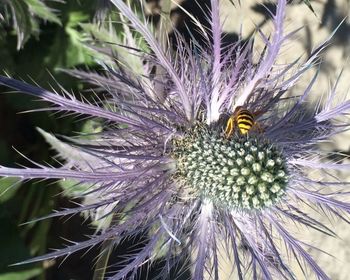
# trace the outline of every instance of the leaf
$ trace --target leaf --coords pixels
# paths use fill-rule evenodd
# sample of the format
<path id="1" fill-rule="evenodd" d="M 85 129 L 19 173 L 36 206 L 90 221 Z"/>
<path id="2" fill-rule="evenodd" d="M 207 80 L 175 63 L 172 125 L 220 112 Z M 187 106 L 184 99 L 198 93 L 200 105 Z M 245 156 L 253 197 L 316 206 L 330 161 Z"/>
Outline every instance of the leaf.
<path id="1" fill-rule="evenodd" d="M 45 3 L 39 0 L 24 0 L 27 4 L 31 12 L 40 18 L 47 21 L 55 23 L 59 25 L 62 25 L 61 21 L 53 11 L 53 10 L 48 7 Z"/>
<path id="2" fill-rule="evenodd" d="M 20 179 L 16 178 L 3 178 L 1 179 L 0 180 L 0 203 L 3 203 L 8 200 L 12 198 L 16 193 L 21 184 L 21 183 Z"/>
<path id="3" fill-rule="evenodd" d="M 69 197 L 74 197 L 81 196 L 82 194 L 90 189 L 91 189 L 91 185 L 87 184 L 83 184 L 78 182 L 74 180 L 68 179 L 64 179 L 66 180 L 60 180 L 58 183 L 60 187 L 64 190 L 64 195 L 68 196 Z"/>
<path id="4" fill-rule="evenodd" d="M 102 123 L 95 119 L 90 119 L 92 120 L 87 120 L 83 125 L 81 129 L 81 133 L 87 135 L 82 138 L 87 139 L 93 139 L 97 137 L 95 136 L 90 134 L 93 134 L 101 132 L 102 132 L 103 128 L 101 124 Z"/>
<path id="5" fill-rule="evenodd" d="M 29 9 L 26 3 L 21 0 L 10 0 L 12 1 L 8 1 L 8 3 L 11 9 L 13 20 L 13 25 L 16 31 L 17 35 L 17 50 L 21 49 L 25 43 L 29 38 L 31 34 L 32 28 L 31 19 L 29 11 Z"/>
<path id="6" fill-rule="evenodd" d="M 37 128 L 39 132 L 44 138 L 48 144 L 50 144 L 52 148 L 58 152 L 60 157 L 64 159 L 68 162 L 68 165 L 73 164 L 84 170 L 89 170 L 89 163 L 95 162 L 95 166 L 100 165 L 100 159 L 94 156 L 84 152 L 77 148 L 65 143 L 58 139 L 53 135 L 44 131 L 43 129 Z M 73 197 L 78 196 L 85 192 L 91 188 L 91 184 L 82 184 L 74 180 L 69 180 L 61 180 L 58 182 L 60 187 L 64 190 L 65 195 Z"/>
<path id="7" fill-rule="evenodd" d="M 101 248 L 100 253 L 95 264 L 94 274 L 93 276 L 93 280 L 97 280 L 104 279 L 110 257 L 111 254 L 113 250 L 114 244 L 113 240 L 109 239 L 106 239 L 102 244 Z"/>
<path id="8" fill-rule="evenodd" d="M 133 71 L 139 74 L 143 74 L 143 64 L 142 57 L 136 55 L 129 49 L 120 45 L 127 45 L 119 34 L 125 34 L 121 31 L 118 31 L 116 26 L 109 27 L 108 29 L 102 25 L 92 24 L 88 23 L 86 24 L 82 24 L 78 25 L 84 30 L 87 41 L 94 41 L 98 44 L 103 46 L 106 45 L 117 53 L 118 61 L 120 63 L 126 65 Z M 115 63 L 114 58 L 109 57 L 106 55 L 104 55 L 99 52 L 89 48 L 93 56 L 98 60 L 102 61 L 107 64 L 113 65 Z M 140 44 L 136 47 L 141 47 L 142 41 Z M 88 45 L 85 46 L 88 48 Z"/>
<path id="9" fill-rule="evenodd" d="M 85 46 L 84 41 L 85 41 L 84 34 L 79 28 L 79 23 L 89 20 L 89 15 L 79 11 L 72 11 L 68 13 L 67 18 L 64 22 L 64 28 L 55 34 L 55 37 L 52 45 L 51 45 L 49 54 L 46 59 L 45 63 L 51 66 L 52 69 L 65 68 L 65 69 L 74 67 L 78 65 L 91 65 L 96 64 L 91 51 Z"/>
<path id="10" fill-rule="evenodd" d="M 29 269 L 23 270 L 12 272 L 11 272 L 0 274 L 0 280 L 24 280 L 31 279 L 36 276 L 40 275 L 43 271 L 43 269 L 41 268 L 31 268 Z"/>
<path id="11" fill-rule="evenodd" d="M 98 43 L 100 45 L 109 44 L 110 48 L 114 48 L 114 43 L 116 44 L 120 44 L 121 42 L 120 37 L 119 37 L 117 32 L 111 32 L 103 27 L 102 25 L 100 28 L 97 24 L 87 23 L 82 23 L 78 25 L 84 32 L 86 43 L 93 42 L 93 41 Z M 91 48 L 89 48 L 92 53 L 93 53 L 94 57 L 98 60 L 104 61 L 107 64 L 112 64 L 115 62 L 109 56 L 105 55 L 98 51 L 96 51 Z M 108 43 L 113 42 L 113 45 Z M 85 48 L 88 48 L 87 44 Z"/>
<path id="12" fill-rule="evenodd" d="M 37 129 L 47 142 L 49 144 L 57 151 L 62 158 L 68 161 L 72 161 L 80 167 L 84 169 L 85 168 L 87 168 L 87 163 L 92 162 L 100 161 L 100 159 L 90 154 L 84 152 L 79 149 L 68 144 L 58 139 L 53 135 L 49 133 L 46 132 L 40 128 L 37 128 Z"/>
<path id="13" fill-rule="evenodd" d="M 5 18 L 10 20 L 7 21 L 12 21 L 13 28 L 15 29 L 17 36 L 17 50 L 21 49 L 33 33 L 34 34 L 39 34 L 39 25 L 38 18 L 52 22 L 61 25 L 61 21 L 45 3 L 39 0 L 4 0 L 5 5 L 7 5 L 10 9 L 11 13 L 10 15 L 6 14 L 6 6 L 5 9 Z"/>
<path id="14" fill-rule="evenodd" d="M 65 28 L 66 33 L 69 37 L 70 44 L 69 48 L 66 53 L 67 57 L 67 67 L 72 67 L 78 64 L 93 64 L 94 60 L 93 58 L 84 44 L 84 34 L 77 29 L 80 23 L 81 22 L 88 21 L 89 19 L 88 15 L 80 12 L 71 12 L 69 16 L 69 20 Z"/>
<path id="15" fill-rule="evenodd" d="M 156 33 L 156 37 L 162 47 L 164 52 L 168 51 L 169 48 L 168 43 L 168 37 L 170 32 L 172 28 L 172 25 L 170 17 L 171 11 L 171 0 L 164 0 L 162 6 L 162 11 L 161 9 L 160 19 Z"/>

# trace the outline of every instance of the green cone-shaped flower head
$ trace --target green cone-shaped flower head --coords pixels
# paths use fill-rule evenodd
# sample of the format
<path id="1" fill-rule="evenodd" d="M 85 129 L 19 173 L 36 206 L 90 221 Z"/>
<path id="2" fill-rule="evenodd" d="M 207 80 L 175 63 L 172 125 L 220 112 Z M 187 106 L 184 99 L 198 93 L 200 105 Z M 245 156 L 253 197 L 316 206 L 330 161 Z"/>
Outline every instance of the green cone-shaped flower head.
<path id="1" fill-rule="evenodd" d="M 258 209 L 271 206 L 283 196 L 288 182 L 288 174 L 285 163 L 285 159 L 281 150 L 262 137 L 253 134 L 243 135 L 235 134 L 228 140 L 223 134 L 216 131 L 211 132 L 209 129 L 200 129 L 190 133 L 184 138 L 175 142 L 174 149 L 174 153 L 178 163 L 177 165 L 178 175 L 187 185 L 200 195 L 212 201 L 216 204 L 223 207 L 227 207 L 251 209 Z"/>

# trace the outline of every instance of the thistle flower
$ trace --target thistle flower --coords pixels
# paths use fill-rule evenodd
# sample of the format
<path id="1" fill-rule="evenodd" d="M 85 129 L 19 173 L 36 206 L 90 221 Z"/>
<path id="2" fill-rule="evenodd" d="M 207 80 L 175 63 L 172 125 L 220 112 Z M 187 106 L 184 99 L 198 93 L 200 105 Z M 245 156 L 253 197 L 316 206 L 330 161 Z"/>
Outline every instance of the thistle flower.
<path id="1" fill-rule="evenodd" d="M 120 0 L 110 0 L 147 42 L 153 53 L 144 53 L 143 58 L 162 71 L 147 76 L 110 68 L 103 75 L 73 71 L 75 75 L 85 78 L 109 92 L 109 100 L 92 103 L 77 99 L 64 90 L 62 95 L 6 77 L 0 77 L 0 84 L 37 97 L 56 105 L 50 109 L 105 119 L 105 127 L 95 140 L 72 139 L 62 144 L 60 152 L 67 162 L 57 169 L 39 164 L 37 168 L 14 168 L 0 167 L 0 176 L 28 179 L 72 179 L 77 182 L 75 187 L 88 186 L 81 196 L 86 198 L 86 203 L 73 209 L 65 209 L 48 216 L 53 217 L 85 212 L 98 219 L 113 217 L 111 222 L 86 240 L 24 262 L 35 262 L 67 255 L 109 241 L 111 248 L 119 244 L 124 238 L 147 232 L 150 236 L 139 252 L 128 255 L 121 269 L 108 279 L 130 279 L 137 275 L 139 267 L 155 260 L 160 254 L 166 263 L 159 275 L 163 279 L 189 253 L 193 255 L 191 267 L 183 268 L 191 271 L 193 279 L 204 279 L 206 272 L 211 278 L 219 279 L 219 243 L 223 243 L 228 257 L 232 257 L 232 272 L 240 279 L 296 279 L 295 273 L 290 267 L 291 260 L 296 260 L 303 272 L 308 267 L 318 279 L 329 279 L 307 251 L 309 245 L 299 240 L 289 229 L 289 224 L 296 224 L 334 236 L 332 230 L 311 216 L 306 209 L 346 219 L 350 211 L 350 204 L 341 200 L 346 194 L 339 190 L 349 184 L 334 176 L 332 181 L 316 180 L 309 175 L 313 169 L 330 173 L 335 170 L 348 170 L 350 165 L 326 159 L 331 155 L 318 149 L 319 143 L 348 128 L 348 124 L 342 120 L 350 108 L 349 100 L 335 104 L 336 86 L 330 92 L 323 105 L 319 103 L 312 112 L 305 110 L 305 100 L 310 93 L 317 74 L 299 97 L 286 98 L 289 91 L 304 73 L 315 64 L 325 44 L 318 47 L 304 63 L 295 62 L 282 66 L 276 63 L 281 47 L 294 33 L 285 34 L 283 27 L 286 0 L 278 0 L 276 13 L 272 14 L 274 30 L 270 37 L 260 32 L 267 48 L 257 59 L 253 54 L 251 41 L 245 45 L 238 43 L 223 48 L 218 1 L 212 0 L 209 16 L 211 24 L 211 33 L 196 22 L 208 44 L 203 48 L 193 39 L 190 47 L 177 35 L 177 47 L 175 55 L 160 46 L 145 24 L 141 22 L 128 6 Z M 246 115 L 235 116 L 236 108 L 246 108 Z M 239 124 L 238 117 L 247 118 L 248 123 Z M 129 52 L 137 51 L 133 45 Z M 50 135 L 52 142 L 59 141 Z M 229 128 L 229 120 L 234 120 Z"/>

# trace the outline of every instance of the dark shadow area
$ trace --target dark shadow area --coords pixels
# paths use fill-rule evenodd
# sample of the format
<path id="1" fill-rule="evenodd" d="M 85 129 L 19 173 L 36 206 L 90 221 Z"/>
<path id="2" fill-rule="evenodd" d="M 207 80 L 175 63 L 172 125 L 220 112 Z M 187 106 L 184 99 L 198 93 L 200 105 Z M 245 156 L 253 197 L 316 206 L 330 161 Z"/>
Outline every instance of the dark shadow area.
<path id="1" fill-rule="evenodd" d="M 324 6 L 323 12 L 319 28 L 328 27 L 330 33 L 334 32 L 337 28 L 332 41 L 332 45 L 337 45 L 343 47 L 344 51 L 343 52 L 343 57 L 345 58 L 349 55 L 350 47 L 350 25 L 349 18 L 346 18 L 347 14 L 337 6 L 335 0 L 328 0 Z M 340 24 L 344 19 L 345 21 L 340 25 Z"/>

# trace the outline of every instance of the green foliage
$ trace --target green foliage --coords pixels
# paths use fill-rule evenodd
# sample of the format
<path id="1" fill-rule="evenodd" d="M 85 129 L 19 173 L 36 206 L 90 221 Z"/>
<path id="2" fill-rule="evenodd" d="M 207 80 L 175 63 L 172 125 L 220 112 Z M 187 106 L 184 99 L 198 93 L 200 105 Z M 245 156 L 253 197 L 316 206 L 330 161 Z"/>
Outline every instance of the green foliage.
<path id="1" fill-rule="evenodd" d="M 18 39 L 17 40 L 17 49 L 20 49 L 28 39 L 30 36 L 32 32 L 32 23 L 29 11 L 29 7 L 26 4 L 26 3 L 20 0 L 15 0 L 6 2 L 9 4 L 12 14 L 12 18 L 13 26 L 17 34 Z"/>
<path id="2" fill-rule="evenodd" d="M 61 25 L 61 22 L 58 16 L 54 13 L 52 9 L 51 9 L 43 2 L 39 0 L 24 0 L 24 1 L 28 6 L 30 11 L 39 18 L 47 21 L 55 23 Z"/>
<path id="3" fill-rule="evenodd" d="M 10 199 L 16 194 L 16 192 L 20 186 L 21 184 L 19 179 L 13 178 L 3 178 L 1 179 L 0 180 L 0 203 L 3 203 Z"/>
<path id="4" fill-rule="evenodd" d="M 51 66 L 53 69 L 64 68 L 71 68 L 78 65 L 90 65 L 94 64 L 94 58 L 88 50 L 84 45 L 84 38 L 78 27 L 79 27 L 79 23 L 89 21 L 89 15 L 82 12 L 76 11 L 70 11 L 67 15 L 67 19 L 64 23 L 64 29 L 57 33 L 54 39 L 54 41 L 50 48 L 48 57 L 46 55 L 46 64 Z"/>
<path id="5" fill-rule="evenodd" d="M 1 275 L 0 276 L 0 280 L 22 280 L 33 279 L 33 277 L 35 277 L 39 275 L 43 272 L 43 269 L 41 268 L 29 268 L 29 269 L 18 271 L 5 273 Z"/>
<path id="6" fill-rule="evenodd" d="M 77 0 L 63 2 L 31 0 L 6 0 L 0 2 L 0 72 L 5 71 L 11 75 L 29 81 L 28 75 L 37 83 L 48 88 L 48 81 L 58 88 L 48 72 L 56 72 L 54 76 L 57 82 L 70 89 L 77 91 L 84 88 L 83 84 L 65 74 L 57 72 L 57 68 L 67 69 L 72 67 L 89 65 L 90 69 L 95 66 L 94 54 L 86 45 L 86 32 L 81 29 L 80 24 L 92 22 L 94 14 L 94 0 L 86 0 L 82 6 Z M 1 178 L 0 183 L 0 247 L 0 280 L 31 279 L 47 279 L 42 263 L 29 266 L 8 266 L 12 264 L 46 252 L 48 247 L 58 247 L 61 243 L 60 236 L 49 235 L 49 231 L 57 221 L 51 219 L 27 224 L 20 227 L 18 225 L 46 215 L 52 212 L 59 198 L 58 194 L 63 191 L 57 183 L 40 182 L 22 183 L 15 179 Z M 61 134 L 72 135 L 72 131 L 83 131 L 82 124 L 71 118 L 58 119 L 50 114 L 45 112 L 26 114 L 17 114 L 22 111 L 37 109 L 46 105 L 19 93 L 10 93 L 0 96 L 0 165 L 10 165 L 15 162 L 26 165 L 31 165 L 10 147 L 14 146 L 22 153 L 38 162 L 57 165 L 57 161 L 50 159 L 57 152 L 49 151 L 48 145 L 35 129 L 36 125 L 47 131 L 54 131 Z M 8 90 L 1 88 L 1 93 Z"/>
<path id="7" fill-rule="evenodd" d="M 61 25 L 60 19 L 57 16 L 45 3 L 39 0 L 5 0 L 0 6 L 0 11 L 5 14 L 8 24 L 12 24 L 15 31 L 17 35 L 17 49 L 21 49 L 28 40 L 32 34 L 38 35 L 39 29 L 39 20 L 43 20 Z"/>

